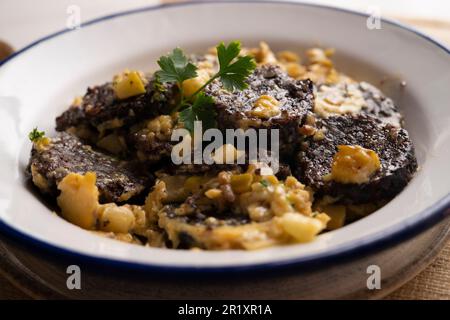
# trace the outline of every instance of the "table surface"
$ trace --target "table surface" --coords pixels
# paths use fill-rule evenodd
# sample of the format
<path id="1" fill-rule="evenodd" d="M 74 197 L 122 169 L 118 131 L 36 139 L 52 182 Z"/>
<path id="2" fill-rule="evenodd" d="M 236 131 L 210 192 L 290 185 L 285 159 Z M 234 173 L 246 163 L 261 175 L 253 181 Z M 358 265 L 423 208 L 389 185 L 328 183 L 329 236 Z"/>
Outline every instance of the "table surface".
<path id="1" fill-rule="evenodd" d="M 423 271 L 413 279 L 387 297 L 389 299 L 450 299 L 450 240 L 436 259 Z M 60 29 L 58 19 L 43 19 L 39 17 L 40 23 L 45 20 L 46 28 L 34 28 L 37 22 L 36 15 L 31 16 L 26 14 L 27 10 L 13 10 L 9 7 L 8 14 L 19 12 L 15 19 L 18 28 L 11 28 L 11 17 L 3 19 L 0 13 L 0 39 L 9 43 L 16 49 L 21 48 L 27 43 L 52 31 Z M 433 18 L 433 13 L 428 10 L 414 11 L 418 14 L 412 14 L 410 9 L 417 5 L 417 1 L 409 1 L 410 6 L 401 12 L 397 6 L 390 6 L 386 15 L 399 20 L 404 23 L 411 25 L 450 46 L 450 16 L 445 16 L 445 12 L 450 14 L 450 10 L 438 10 L 433 12 L 439 18 Z M 91 1 L 82 0 L 77 2 L 83 4 L 86 19 L 124 9 L 151 4 L 159 2 L 150 0 L 112 1 L 108 0 L 108 9 L 105 10 L 105 0 Z M 26 294 L 13 286 L 0 274 L 0 299 L 24 299 L 29 298 Z M 69 4 L 75 1 L 58 1 L 57 6 L 55 0 L 46 0 L 45 3 L 56 10 L 63 10 Z M 353 8 L 361 9 L 363 1 L 350 1 L 342 1 Z M 11 1 L 8 5 L 24 5 L 32 2 L 27 0 Z M 374 2 L 385 5 L 385 1 L 381 0 Z M 1 1 L 0 7 L 5 5 L 8 1 Z M 8 23 L 8 28 L 3 28 L 2 23 Z M 392 1 L 397 4 L 405 1 Z M 436 1 L 429 1 L 436 6 Z M 428 1 L 426 7 L 431 8 Z M 5 14 L 7 10 L 0 10 Z M 320 2 L 326 4 L 326 0 Z M 439 5 L 445 5 L 441 1 Z M 404 12 L 410 13 L 405 16 Z"/>

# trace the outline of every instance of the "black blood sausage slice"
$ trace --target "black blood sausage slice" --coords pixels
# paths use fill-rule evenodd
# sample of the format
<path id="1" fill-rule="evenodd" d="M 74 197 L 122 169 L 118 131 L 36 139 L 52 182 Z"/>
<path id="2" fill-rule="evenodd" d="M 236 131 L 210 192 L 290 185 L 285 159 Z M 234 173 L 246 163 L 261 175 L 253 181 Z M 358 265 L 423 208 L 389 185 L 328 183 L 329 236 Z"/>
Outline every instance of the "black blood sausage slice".
<path id="1" fill-rule="evenodd" d="M 94 150 L 89 146 L 81 143 L 79 139 L 72 135 L 64 132 L 51 139 L 51 143 L 47 148 L 40 150 L 34 147 L 31 152 L 30 167 L 33 178 L 33 182 L 44 192 L 48 192 L 55 195 L 57 191 L 56 185 L 68 174 L 72 172 L 82 174 L 84 174 L 89 171 L 96 173 L 97 179 L 96 183 L 100 193 L 100 200 L 103 202 L 118 202 L 125 201 L 140 194 L 153 179 L 141 175 L 136 166 L 129 162 L 118 160 L 110 156 Z"/>
<path id="2" fill-rule="evenodd" d="M 320 120 L 319 125 L 325 133 L 324 138 L 320 140 L 309 137 L 304 140 L 297 156 L 297 166 L 294 173 L 300 180 L 315 190 L 318 197 L 326 195 L 339 198 L 342 203 L 366 203 L 374 201 L 389 199 L 396 195 L 403 189 L 413 176 L 417 168 L 417 163 L 413 145 L 406 130 L 383 122 L 373 117 L 365 115 L 357 115 L 355 116 L 338 116 Z M 324 180 L 324 176 L 330 173 L 333 157 L 337 151 L 337 145 L 358 145 L 376 152 L 381 162 L 381 169 L 372 176 L 368 182 L 360 184 L 346 184 Z"/>
<path id="3" fill-rule="evenodd" d="M 176 96 L 176 86 L 167 84 L 157 84 L 153 78 L 149 78 L 146 87 L 146 93 L 124 99 L 118 99 L 115 95 L 113 86 L 110 82 L 102 85 L 89 87 L 79 106 L 72 106 L 56 118 L 56 130 L 61 131 L 80 125 L 90 125 L 100 130 L 103 129 L 115 128 L 134 124 L 144 119 L 154 117 L 167 111 Z"/>
<path id="4" fill-rule="evenodd" d="M 307 113 L 312 110 L 314 97 L 313 94 L 313 83 L 309 80 L 295 80 L 289 77 L 280 67 L 273 65 L 265 65 L 257 68 L 254 72 L 247 80 L 248 88 L 242 91 L 229 92 L 223 89 L 220 81 L 215 81 L 206 88 L 206 93 L 214 98 L 218 125 L 220 130 L 231 129 L 245 129 L 249 128 L 262 129 L 279 129 L 280 143 L 280 152 L 287 155 L 293 148 L 297 140 L 298 135 L 297 130 L 304 123 Z M 279 113 L 273 116 L 266 118 L 260 118 L 252 115 L 252 110 L 256 101 L 263 95 L 271 96 L 277 100 L 279 104 Z"/>

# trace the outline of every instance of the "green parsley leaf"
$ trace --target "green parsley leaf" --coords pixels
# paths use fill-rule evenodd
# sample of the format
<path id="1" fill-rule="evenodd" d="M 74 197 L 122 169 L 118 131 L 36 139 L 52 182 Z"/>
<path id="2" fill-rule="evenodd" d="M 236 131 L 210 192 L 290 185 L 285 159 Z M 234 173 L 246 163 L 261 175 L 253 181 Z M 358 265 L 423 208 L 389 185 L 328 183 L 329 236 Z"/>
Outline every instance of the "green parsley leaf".
<path id="1" fill-rule="evenodd" d="M 257 67 L 253 58 L 249 56 L 239 56 L 241 49 L 241 45 L 239 41 L 233 41 L 227 47 L 223 42 L 216 47 L 220 70 L 214 75 L 194 93 L 188 97 L 184 97 L 182 87 L 183 81 L 197 77 L 197 67 L 189 62 L 183 51 L 179 48 L 174 49 L 171 53 L 166 56 L 162 56 L 157 62 L 161 69 L 156 72 L 157 80 L 162 83 L 169 82 L 176 83 L 180 91 L 180 99 L 172 112 L 176 112 L 180 110 L 179 118 L 184 124 L 185 128 L 192 133 L 194 130 L 194 121 L 202 121 L 202 126 L 205 130 L 216 126 L 216 122 L 215 118 L 216 114 L 213 108 L 214 100 L 204 94 L 204 88 L 217 78 L 222 82 L 224 88 L 229 91 L 242 90 L 247 87 L 245 80 L 253 71 Z"/>
<path id="2" fill-rule="evenodd" d="M 229 91 L 234 91 L 235 89 L 242 90 L 247 89 L 248 85 L 245 81 L 252 72 L 256 66 L 252 58 L 248 56 L 243 57 L 239 57 L 237 61 L 225 69 L 221 74 L 220 79 L 223 84 L 224 88 Z"/>
<path id="3" fill-rule="evenodd" d="M 261 179 L 260 184 L 267 188 L 268 186 L 268 182 L 266 180 L 262 180 Z"/>
<path id="4" fill-rule="evenodd" d="M 185 128 L 191 132 L 192 135 L 194 129 L 194 121 L 201 121 L 203 130 L 216 127 L 216 113 L 213 108 L 214 100 L 212 97 L 208 96 L 201 92 L 196 97 L 192 105 L 186 108 L 179 113 L 179 118 L 183 123 Z"/>
<path id="5" fill-rule="evenodd" d="M 31 142 L 36 142 L 45 136 L 45 132 L 43 131 L 38 131 L 37 127 L 36 127 L 28 134 L 28 138 L 29 138 Z"/>
<path id="6" fill-rule="evenodd" d="M 196 116 L 192 109 L 192 106 L 189 107 L 179 112 L 179 119 L 182 123 L 183 121 L 184 126 L 188 131 L 192 133 L 194 130 L 194 123 L 196 120 Z"/>
<path id="7" fill-rule="evenodd" d="M 215 102 L 213 98 L 204 94 L 205 93 L 200 93 L 197 97 L 192 106 L 193 110 L 197 116 L 197 120 L 202 122 L 203 131 L 205 130 L 216 127 L 216 113 L 213 107 Z"/>
<path id="8" fill-rule="evenodd" d="M 256 67 L 256 64 L 253 58 L 249 56 L 242 56 L 238 57 L 241 49 L 240 42 L 236 41 L 232 41 L 227 47 L 221 42 L 217 47 L 217 52 L 220 68 L 218 75 L 225 89 L 229 91 L 234 91 L 235 89 L 242 90 L 248 86 L 245 80 L 253 71 Z"/>
<path id="9" fill-rule="evenodd" d="M 239 41 L 233 41 L 226 47 L 224 43 L 222 42 L 216 47 L 217 51 L 217 54 L 219 62 L 220 69 L 223 69 L 227 67 L 232 61 L 234 59 L 239 55 L 241 49 L 241 45 Z"/>
<path id="10" fill-rule="evenodd" d="M 161 69 L 162 70 L 157 71 L 156 75 L 161 82 L 177 82 L 180 86 L 183 81 L 197 76 L 197 68 L 194 64 L 190 63 L 180 48 L 175 48 L 169 55 L 160 57 L 160 58 L 157 62 Z"/>

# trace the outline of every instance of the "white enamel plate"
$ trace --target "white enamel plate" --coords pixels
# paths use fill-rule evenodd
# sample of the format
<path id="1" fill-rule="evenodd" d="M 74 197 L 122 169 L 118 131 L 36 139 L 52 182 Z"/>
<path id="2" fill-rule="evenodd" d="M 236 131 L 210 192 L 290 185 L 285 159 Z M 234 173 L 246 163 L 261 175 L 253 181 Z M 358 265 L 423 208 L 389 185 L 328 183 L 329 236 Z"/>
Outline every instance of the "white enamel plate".
<path id="1" fill-rule="evenodd" d="M 60 32 L 35 42 L 0 65 L 0 225 L 3 230 L 17 235 L 28 241 L 67 253 L 129 265 L 168 270 L 203 271 L 222 271 L 249 269 L 332 260 L 340 255 L 363 253 L 413 236 L 450 214 L 450 169 L 450 53 L 446 48 L 417 32 L 389 21 L 381 21 L 381 29 L 369 30 L 366 25 L 367 17 L 362 14 L 324 7 L 290 3 L 252 2 L 227 3 L 216 1 L 146 8 L 102 18 L 85 24 L 78 30 Z M 51 212 L 27 185 L 25 171 L 31 146 L 26 134 L 36 125 L 50 134 L 54 133 L 55 119 L 69 104 L 75 96 L 83 93 L 87 86 L 110 80 L 111 76 L 126 67 L 147 70 L 155 69 L 156 58 L 177 46 L 189 52 L 201 52 L 221 41 L 228 41 L 238 39 L 248 46 L 254 45 L 263 39 L 274 48 L 298 50 L 317 45 L 336 48 L 336 68 L 360 80 L 366 80 L 377 85 L 384 79 L 385 85 L 381 88 L 397 102 L 406 118 L 406 126 L 416 147 L 420 170 L 408 186 L 396 198 L 374 214 L 338 230 L 321 235 L 312 243 L 271 248 L 252 252 L 237 251 L 209 252 L 178 251 L 141 247 L 95 236 L 67 222 Z M 399 82 L 406 81 L 406 88 L 400 89 Z"/>

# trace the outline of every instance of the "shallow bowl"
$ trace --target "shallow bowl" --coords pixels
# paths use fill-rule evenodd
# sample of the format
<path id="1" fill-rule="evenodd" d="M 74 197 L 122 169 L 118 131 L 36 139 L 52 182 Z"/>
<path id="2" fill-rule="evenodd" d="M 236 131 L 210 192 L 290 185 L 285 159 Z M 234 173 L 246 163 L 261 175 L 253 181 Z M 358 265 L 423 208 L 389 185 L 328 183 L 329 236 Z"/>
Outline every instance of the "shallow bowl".
<path id="1" fill-rule="evenodd" d="M 392 21 L 381 20 L 381 29 L 372 29 L 365 14 L 333 8 L 293 3 L 243 1 L 231 2 L 214 1 L 144 8 L 116 14 L 85 23 L 79 29 L 62 31 L 35 42 L 0 64 L 0 139 L 1 143 L 0 190 L 0 225 L 4 231 L 13 233 L 27 241 L 70 255 L 75 259 L 82 258 L 155 272 L 204 273 L 231 273 L 291 267 L 298 270 L 299 277 L 303 268 L 326 268 L 345 258 L 375 257 L 388 248 L 401 248 L 401 243 L 418 236 L 449 215 L 450 197 L 450 109 L 447 104 L 450 99 L 450 53 L 447 48 L 421 33 Z M 83 93 L 87 86 L 109 80 L 113 74 L 127 67 L 148 70 L 156 69 L 154 60 L 178 45 L 189 52 L 201 52 L 221 41 L 240 39 L 247 47 L 264 40 L 275 49 L 301 50 L 313 46 L 331 47 L 336 49 L 335 61 L 338 69 L 357 79 L 373 83 L 394 99 L 405 116 L 406 126 L 415 145 L 420 168 L 413 180 L 396 198 L 370 216 L 335 231 L 322 234 L 312 243 L 270 248 L 251 252 L 239 251 L 180 251 L 141 247 L 95 236 L 59 218 L 31 191 L 24 173 L 31 146 L 26 135 L 35 125 L 51 135 L 54 131 L 54 120 L 68 105 L 75 96 Z"/>

